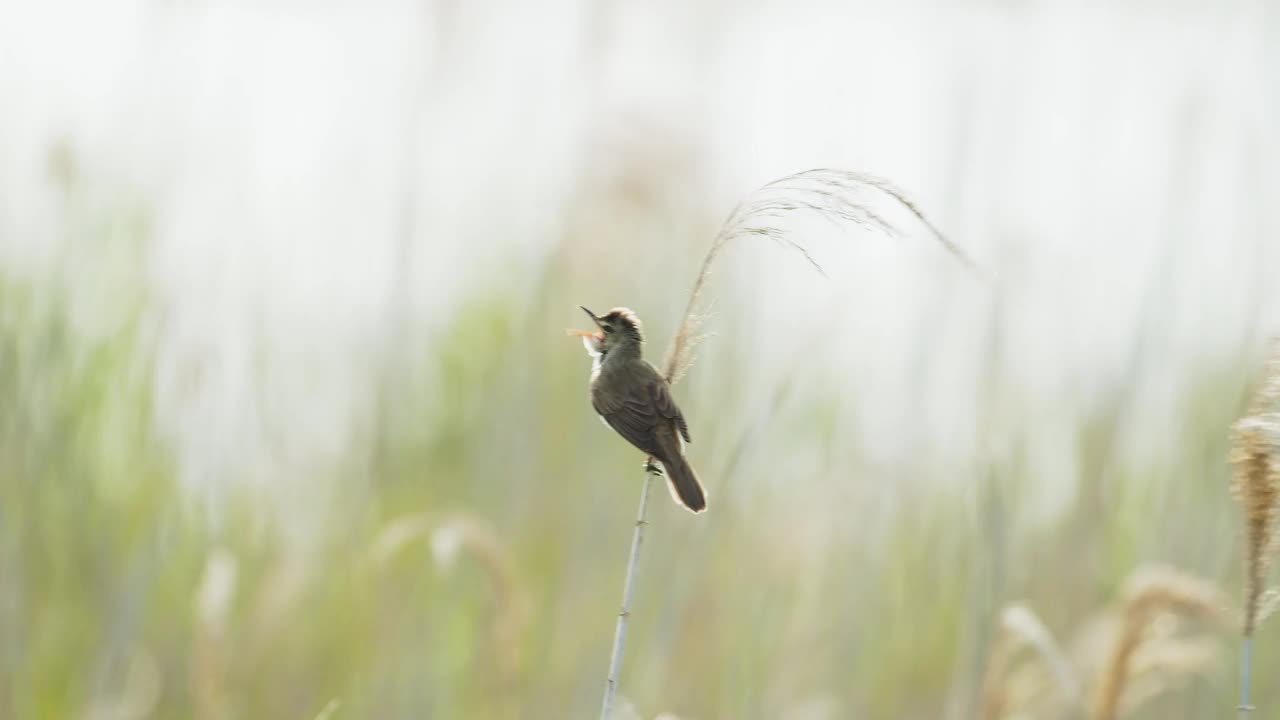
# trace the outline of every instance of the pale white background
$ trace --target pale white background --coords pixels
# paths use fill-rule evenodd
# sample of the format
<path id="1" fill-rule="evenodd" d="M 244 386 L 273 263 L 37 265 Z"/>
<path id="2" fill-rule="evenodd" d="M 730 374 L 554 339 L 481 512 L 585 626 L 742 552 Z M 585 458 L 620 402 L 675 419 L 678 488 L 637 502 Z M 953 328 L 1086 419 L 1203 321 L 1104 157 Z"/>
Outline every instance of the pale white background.
<path id="1" fill-rule="evenodd" d="M 349 431 L 369 411 L 374 360 L 400 343 L 426 343 L 473 285 L 495 281 L 518 290 L 540 267 L 565 224 L 572 189 L 641 155 L 672 159 L 671 183 L 688 183 L 693 203 L 719 217 L 752 188 L 786 173 L 817 166 L 856 168 L 893 179 L 991 274 L 990 288 L 973 282 L 919 233 L 894 240 L 801 225 L 832 280 L 820 280 L 794 255 L 766 247 L 732 253 L 718 287 L 717 321 L 757 340 L 759 373 L 794 372 L 800 390 L 843 392 L 841 422 L 886 464 L 929 446 L 933 462 L 964 462 L 992 442 L 974 434 L 978 373 L 995 352 L 1014 402 L 1066 427 L 1140 367 L 1134 448 L 1156 455 L 1177 415 L 1161 401 L 1182 378 L 1243 344 L 1257 349 L 1280 320 L 1278 11 L 1253 2 L 686 3 L 682 2 L 5 2 L 0 5 L 0 246 L 5 264 L 35 273 L 59 264 L 85 279 L 102 272 L 69 247 L 49 162 L 59 147 L 71 150 L 79 172 L 113 195 L 88 202 L 143 202 L 154 214 L 154 240 L 143 258 L 157 322 L 159 413 L 178 450 L 183 477 L 196 488 L 234 478 L 293 488 L 340 455 Z M 1070 476 L 1073 438 L 1039 433 L 1044 468 Z M 688 267 L 673 283 L 686 288 L 706 235 L 665 267 Z M 604 249 L 644 274 L 643 252 Z M 1071 487 L 1045 477 L 1047 507 Z M 580 319 L 568 306 L 547 337 Z M 583 303 L 624 304 L 627 298 L 583 297 Z"/>

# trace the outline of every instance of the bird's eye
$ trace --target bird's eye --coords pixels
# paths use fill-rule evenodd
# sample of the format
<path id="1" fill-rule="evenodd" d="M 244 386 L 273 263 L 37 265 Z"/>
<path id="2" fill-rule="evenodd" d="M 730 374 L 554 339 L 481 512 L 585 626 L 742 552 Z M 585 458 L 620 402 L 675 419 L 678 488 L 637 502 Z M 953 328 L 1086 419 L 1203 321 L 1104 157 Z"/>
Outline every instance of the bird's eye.
<path id="1" fill-rule="evenodd" d="M 603 330 L 606 334 L 610 334 L 614 332 L 614 329 L 610 326 L 605 326 L 604 325 Z"/>

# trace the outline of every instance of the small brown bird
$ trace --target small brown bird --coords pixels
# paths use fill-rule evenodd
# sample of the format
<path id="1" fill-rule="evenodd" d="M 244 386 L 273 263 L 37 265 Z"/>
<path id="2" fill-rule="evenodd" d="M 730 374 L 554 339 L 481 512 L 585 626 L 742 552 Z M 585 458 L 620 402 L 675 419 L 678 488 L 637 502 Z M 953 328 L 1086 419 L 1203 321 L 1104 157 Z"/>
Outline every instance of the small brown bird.
<path id="1" fill-rule="evenodd" d="M 600 331 L 593 333 L 581 333 L 587 351 L 593 358 L 590 386 L 593 407 L 605 422 L 624 438 L 649 456 L 646 468 L 653 470 L 652 460 L 659 460 L 665 470 L 673 498 L 695 514 L 706 509 L 706 497 L 695 473 L 683 455 L 683 444 L 690 441 L 687 423 L 672 397 L 668 383 L 658 370 L 642 357 L 643 335 L 639 318 L 628 308 L 615 308 L 601 318 L 582 306 Z"/>

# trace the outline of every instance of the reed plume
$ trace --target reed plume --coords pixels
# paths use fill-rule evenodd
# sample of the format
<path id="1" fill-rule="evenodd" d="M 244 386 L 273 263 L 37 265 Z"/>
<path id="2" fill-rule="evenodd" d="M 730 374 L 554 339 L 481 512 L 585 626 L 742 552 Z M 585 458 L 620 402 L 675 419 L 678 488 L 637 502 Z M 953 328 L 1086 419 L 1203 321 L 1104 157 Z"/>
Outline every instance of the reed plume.
<path id="1" fill-rule="evenodd" d="M 697 310 L 716 260 L 729 244 L 741 238 L 754 236 L 767 238 L 797 252 L 819 273 L 824 272 L 806 245 L 776 222 L 796 212 L 808 212 L 836 223 L 848 222 L 895 236 L 900 232 L 867 201 L 871 195 L 886 196 L 904 207 L 940 244 L 975 276 L 983 278 L 976 266 L 961 249 L 942 234 L 904 193 L 885 180 L 863 173 L 831 169 L 814 169 L 782 177 L 757 189 L 733 209 L 713 239 L 696 275 L 682 319 L 673 336 L 663 365 L 662 374 L 671 386 L 677 383 L 693 364 L 693 349 L 703 337 L 698 331 L 705 319 Z M 653 473 L 646 471 L 625 575 L 622 606 L 619 612 L 600 718 L 607 720 L 611 717 L 625 648 L 632 593 L 645 529 L 649 488 Z"/>
<path id="2" fill-rule="evenodd" d="M 1277 522 L 1277 502 L 1280 497 L 1280 461 L 1275 457 L 1280 449 L 1280 342 L 1276 342 L 1266 368 L 1265 377 L 1245 416 L 1235 423 L 1230 457 L 1233 467 L 1232 490 L 1242 508 L 1245 548 L 1244 592 L 1242 617 L 1241 686 L 1239 709 L 1242 714 L 1252 710 L 1250 697 L 1252 668 L 1253 638 L 1256 628 L 1267 613 L 1262 612 L 1264 595 Z"/>
<path id="3" fill-rule="evenodd" d="M 1014 698 L 1015 672 L 1019 669 L 1018 660 L 1024 649 L 1032 650 L 1032 656 L 1053 679 L 1060 695 L 1073 705 L 1079 701 L 1079 683 L 1071 666 L 1052 634 L 1035 613 L 1027 606 L 1014 604 L 1002 610 L 985 669 L 981 688 L 979 717 L 985 720 L 999 720 L 1007 715 L 1016 703 Z"/>
<path id="4" fill-rule="evenodd" d="M 1233 491 L 1242 506 L 1245 541 L 1245 581 L 1242 632 L 1245 637 L 1251 637 L 1256 629 L 1270 563 L 1270 550 L 1274 541 L 1277 516 L 1277 501 L 1280 497 L 1280 468 L 1274 460 L 1276 428 L 1267 428 L 1266 423 L 1255 417 L 1243 419 L 1235 424 L 1231 461 L 1235 469 L 1233 476 Z"/>
<path id="5" fill-rule="evenodd" d="M 194 648 L 190 681 L 198 718 L 217 718 L 226 716 L 225 699 L 229 653 L 228 642 L 228 624 L 238 585 L 239 563 L 230 551 L 222 547 L 215 547 L 209 554 L 194 600 Z"/>
<path id="6" fill-rule="evenodd" d="M 820 274 L 825 274 L 805 243 L 779 225 L 779 221 L 792 214 L 809 212 L 833 222 L 846 222 L 894 236 L 902 235 L 900 230 L 879 213 L 869 201 L 876 195 L 886 196 L 906 209 L 941 246 L 979 280 L 986 281 L 984 274 L 962 249 L 943 234 L 905 193 L 886 180 L 864 173 L 833 169 L 812 169 L 783 177 L 761 186 L 735 207 L 720 228 L 702 262 L 688 299 L 682 321 L 673 337 L 663 367 L 663 373 L 670 383 L 676 383 L 692 365 L 694 349 L 703 336 L 697 332 L 705 319 L 697 310 L 714 263 L 724 248 L 734 241 L 747 237 L 765 237 L 797 252 Z"/>
<path id="7" fill-rule="evenodd" d="M 1185 673 L 1191 666 L 1186 663 L 1171 662 L 1174 656 L 1185 659 L 1189 654 L 1173 651 L 1187 647 L 1181 641 L 1156 645 L 1162 639 L 1154 629 L 1156 618 L 1167 615 L 1206 622 L 1219 622 L 1228 616 L 1224 599 L 1215 587 L 1196 577 L 1168 568 L 1149 568 L 1136 572 L 1125 593 L 1118 626 L 1098 681 L 1091 714 L 1092 720 L 1116 720 L 1125 700 L 1132 704 L 1139 698 L 1129 689 L 1141 671 L 1151 673 L 1166 668 L 1160 675 L 1160 687 L 1164 687 L 1171 672 Z M 1144 655 L 1140 654 L 1144 650 L 1155 651 Z M 1151 696 L 1149 690 L 1142 696 Z"/>
<path id="8" fill-rule="evenodd" d="M 509 551 L 492 526 L 480 517 L 464 512 L 454 512 L 449 514 L 413 513 L 392 520 L 379 533 L 370 547 L 369 558 L 375 568 L 383 569 L 407 546 L 422 539 L 429 542 L 434 563 L 443 570 L 450 570 L 462 553 L 474 560 L 489 579 L 495 602 L 495 610 L 490 631 L 490 643 L 503 692 L 513 687 L 521 669 L 520 642 L 527 624 L 529 614 L 528 601 L 517 577 Z"/>

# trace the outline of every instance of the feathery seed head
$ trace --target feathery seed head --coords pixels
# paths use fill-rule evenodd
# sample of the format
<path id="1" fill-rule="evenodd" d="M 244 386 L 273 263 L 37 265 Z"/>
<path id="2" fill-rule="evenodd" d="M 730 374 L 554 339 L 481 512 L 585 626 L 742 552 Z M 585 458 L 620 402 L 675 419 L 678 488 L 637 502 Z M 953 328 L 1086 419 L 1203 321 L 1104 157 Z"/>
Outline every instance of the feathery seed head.
<path id="1" fill-rule="evenodd" d="M 1280 343 L 1277 343 L 1267 364 L 1264 382 L 1252 400 L 1249 413 L 1234 424 L 1230 459 L 1233 465 L 1232 491 L 1241 504 L 1244 523 L 1245 545 L 1245 585 L 1244 612 L 1242 632 L 1247 637 L 1252 635 L 1260 619 L 1259 610 L 1268 572 L 1272 547 L 1275 541 L 1278 505 L 1280 501 L 1280 378 Z"/>
<path id="2" fill-rule="evenodd" d="M 1170 568 L 1142 568 L 1134 574 L 1125 591 L 1118 627 L 1096 688 L 1091 716 L 1096 720 L 1114 720 L 1121 712 L 1122 701 L 1134 699 L 1130 688 L 1141 663 L 1153 663 L 1162 653 L 1144 659 L 1143 650 L 1152 648 L 1162 634 L 1167 635 L 1171 625 L 1166 625 L 1164 634 L 1157 620 L 1170 615 L 1202 621 L 1217 622 L 1226 617 L 1225 602 L 1218 590 L 1206 581 Z"/>

